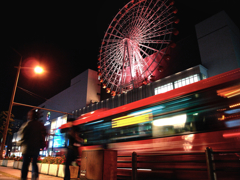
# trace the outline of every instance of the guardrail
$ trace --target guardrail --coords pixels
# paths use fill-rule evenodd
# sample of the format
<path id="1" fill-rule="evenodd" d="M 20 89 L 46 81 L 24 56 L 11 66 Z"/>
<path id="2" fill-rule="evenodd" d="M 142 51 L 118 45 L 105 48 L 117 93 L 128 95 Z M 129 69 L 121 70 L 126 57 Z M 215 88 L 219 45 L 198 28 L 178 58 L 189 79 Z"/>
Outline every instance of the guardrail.
<path id="1" fill-rule="evenodd" d="M 240 151 L 215 151 L 215 152 L 210 148 L 206 148 L 205 153 L 206 151 L 206 157 L 208 169 L 208 179 L 211 180 L 216 180 L 225 179 L 229 180 L 231 179 L 235 180 L 236 179 L 240 179 Z"/>
<path id="2" fill-rule="evenodd" d="M 178 153 L 178 154 L 169 152 L 164 154 L 157 153 L 153 154 L 138 154 L 135 152 L 128 156 L 118 156 L 118 179 L 129 179 L 133 180 L 152 179 L 156 178 L 175 179 L 192 179 L 194 176 L 194 179 L 223 180 L 225 179 L 230 180 L 240 179 L 240 151 L 232 152 L 234 151 L 221 151 L 215 152 L 210 148 L 206 148 L 206 150 L 202 152 L 184 153 Z"/>

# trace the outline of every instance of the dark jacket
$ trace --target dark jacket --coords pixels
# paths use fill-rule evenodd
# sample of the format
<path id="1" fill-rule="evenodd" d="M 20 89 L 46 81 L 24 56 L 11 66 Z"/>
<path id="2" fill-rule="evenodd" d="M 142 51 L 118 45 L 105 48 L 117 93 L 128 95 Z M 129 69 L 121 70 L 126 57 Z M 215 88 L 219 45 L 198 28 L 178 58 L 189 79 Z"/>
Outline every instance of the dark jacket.
<path id="1" fill-rule="evenodd" d="M 73 127 L 69 128 L 61 129 L 60 133 L 66 133 L 66 137 L 69 141 L 67 149 L 72 149 L 74 159 L 76 159 L 79 154 L 78 153 L 78 147 L 82 145 L 82 138 L 79 137 L 79 133 L 77 131 L 76 127 Z"/>
<path id="2" fill-rule="evenodd" d="M 19 133 L 21 137 L 20 145 L 22 146 L 22 154 L 35 155 L 39 154 L 40 148 L 44 148 L 45 144 L 46 129 L 43 124 L 42 122 L 35 120 L 31 120 L 22 125 L 22 126 L 20 129 Z"/>

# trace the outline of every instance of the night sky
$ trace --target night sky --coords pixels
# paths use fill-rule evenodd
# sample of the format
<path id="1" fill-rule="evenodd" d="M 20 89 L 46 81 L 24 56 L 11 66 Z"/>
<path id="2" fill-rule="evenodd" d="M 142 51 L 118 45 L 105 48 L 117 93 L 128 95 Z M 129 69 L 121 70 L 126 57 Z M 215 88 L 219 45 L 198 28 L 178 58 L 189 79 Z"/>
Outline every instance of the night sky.
<path id="1" fill-rule="evenodd" d="M 44 102 L 45 98 L 50 98 L 56 94 L 69 87 L 71 79 L 89 68 L 97 71 L 97 60 L 102 39 L 106 30 L 114 17 L 123 6 L 130 1 L 126 0 L 97 0 L 89 1 L 46 3 L 39 3 L 35 2 L 29 3 L 18 3 L 2 4 L 1 28 L 3 31 L 1 34 L 1 51 L 0 84 L 0 111 L 8 110 L 9 103 L 17 69 L 13 67 L 18 65 L 20 57 L 13 49 L 19 52 L 23 58 L 23 62 L 22 66 L 28 66 L 32 59 L 37 59 L 41 65 L 45 68 L 46 72 L 40 76 L 34 76 L 30 74 L 29 70 L 22 69 L 19 81 L 18 86 L 34 93 L 44 98 L 37 98 L 29 94 L 18 88 L 14 102 L 18 102 L 33 105 L 38 105 Z M 224 9 L 240 28 L 240 21 L 238 1 L 234 0 L 203 0 L 199 1 L 185 0 L 176 0 L 176 6 L 179 11 L 177 15 L 180 19 L 180 23 L 177 26 L 180 32 L 177 41 L 194 33 L 194 25 L 199 22 Z M 22 118 L 29 109 L 24 107 L 17 106 L 13 108 L 13 114 L 18 118 Z"/>

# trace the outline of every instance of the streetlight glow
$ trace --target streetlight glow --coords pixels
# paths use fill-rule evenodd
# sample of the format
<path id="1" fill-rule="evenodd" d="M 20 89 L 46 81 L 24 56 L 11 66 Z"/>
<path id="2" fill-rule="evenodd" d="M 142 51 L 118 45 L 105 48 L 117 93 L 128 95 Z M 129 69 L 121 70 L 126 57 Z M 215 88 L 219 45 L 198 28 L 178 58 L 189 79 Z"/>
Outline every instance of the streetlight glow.
<path id="1" fill-rule="evenodd" d="M 40 66 L 36 66 L 38 67 L 35 67 L 34 71 L 36 72 L 34 73 L 41 74 L 43 72 L 43 68 L 40 67 Z"/>

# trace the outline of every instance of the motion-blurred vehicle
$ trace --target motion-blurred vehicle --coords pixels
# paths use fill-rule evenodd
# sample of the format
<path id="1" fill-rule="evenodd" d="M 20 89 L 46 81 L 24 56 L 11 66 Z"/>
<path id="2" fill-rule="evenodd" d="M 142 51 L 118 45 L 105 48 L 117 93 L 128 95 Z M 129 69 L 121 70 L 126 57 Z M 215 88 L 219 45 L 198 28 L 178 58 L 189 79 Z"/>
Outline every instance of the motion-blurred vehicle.
<path id="1" fill-rule="evenodd" d="M 159 94 L 112 109 L 97 110 L 83 115 L 73 122 L 73 125 L 77 126 L 84 140 L 84 146 L 80 146 L 80 150 L 106 148 L 117 150 L 119 155 L 132 153 L 134 151 L 138 153 L 157 152 L 182 151 L 194 152 L 199 151 L 204 151 L 206 147 L 210 147 L 214 150 L 240 150 L 240 68 L 212 77 Z"/>

